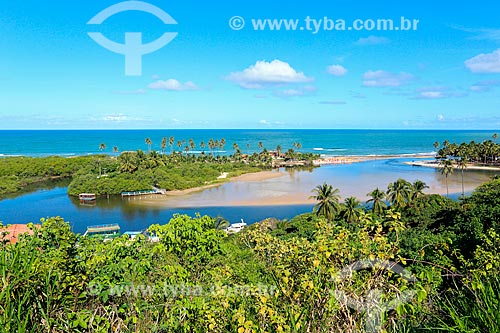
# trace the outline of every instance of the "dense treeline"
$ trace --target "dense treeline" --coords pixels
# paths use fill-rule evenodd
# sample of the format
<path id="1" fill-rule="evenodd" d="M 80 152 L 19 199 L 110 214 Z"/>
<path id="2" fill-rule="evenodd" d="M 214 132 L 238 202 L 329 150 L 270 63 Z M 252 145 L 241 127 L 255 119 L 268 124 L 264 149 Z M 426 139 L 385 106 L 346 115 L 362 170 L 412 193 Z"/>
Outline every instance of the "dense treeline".
<path id="1" fill-rule="evenodd" d="M 202 152 L 196 155 L 192 152 L 197 146 L 192 139 L 175 143 L 175 138 L 171 137 L 162 139 L 161 153 L 151 149 L 152 141 L 147 137 L 145 141 L 149 148 L 149 152 L 139 151 L 119 153 L 118 147 L 113 147 L 113 154 L 69 158 L 55 157 L 32 158 L 26 157 L 16 157 L 0 158 L 0 197 L 5 194 L 18 192 L 28 185 L 39 182 L 61 177 L 73 178 L 68 190 L 70 196 L 88 192 L 100 195 L 115 195 L 125 191 L 133 191 L 150 190 L 154 187 L 170 190 L 181 190 L 215 183 L 222 172 L 227 172 L 229 177 L 245 173 L 259 171 L 279 166 L 285 162 L 292 163 L 298 161 L 309 164 L 319 156 L 309 153 L 302 153 L 293 149 L 283 152 L 281 146 L 277 146 L 275 151 L 268 151 L 260 141 L 259 145 L 260 153 L 243 154 L 237 143 L 233 143 L 234 154 L 221 155 L 219 149 L 224 149 L 226 144 L 225 139 L 216 140 L 211 139 L 206 143 L 202 142 L 198 145 Z M 99 147 L 102 152 L 106 152 L 106 145 L 102 142 Z M 298 149 L 302 147 L 299 142 L 292 145 Z M 172 151 L 166 150 L 169 145 Z"/>
<path id="2" fill-rule="evenodd" d="M 14 193 L 19 191 L 26 186 L 35 183 L 49 180 L 55 178 L 70 177 L 83 167 L 90 166 L 97 157 L 77 157 L 73 158 L 53 157 L 36 158 L 26 157 L 11 157 L 7 158 L 0 158 L 0 197 L 5 194 L 10 193 Z"/>
<path id="3" fill-rule="evenodd" d="M 500 155 L 500 144 L 495 142 L 498 137 L 495 133 L 493 136 L 494 141 L 490 140 L 483 141 L 482 143 L 476 143 L 475 141 L 471 141 L 468 143 L 464 142 L 459 144 L 455 143 L 451 143 L 446 139 L 441 145 L 438 141 L 434 143 L 434 147 L 437 148 L 441 147 L 438 151 L 436 157 L 438 159 L 444 159 L 449 158 L 457 160 L 465 160 L 467 163 L 485 165 L 498 165 L 498 158 Z"/>
<path id="4" fill-rule="evenodd" d="M 2 281 L 0 292 L 0 327 L 7 332 L 311 332 L 350 332 L 362 330 L 368 317 L 337 296 L 339 292 L 362 301 L 374 294 L 381 305 L 410 290 L 412 299 L 387 307 L 380 327 L 388 332 L 448 331 L 453 332 L 500 332 L 499 277 L 500 261 L 497 254 L 500 249 L 500 180 L 496 179 L 480 187 L 470 196 L 457 202 L 441 196 L 422 194 L 425 184 L 400 180 L 389 185 L 387 191 L 377 189 L 371 192 L 370 207 L 362 206 L 351 198 L 339 203 L 338 191 L 328 184 L 318 185 L 313 194 L 318 203 L 314 212 L 283 221 L 269 219 L 249 227 L 239 234 L 228 236 L 220 229 L 223 221 L 209 217 L 176 215 L 166 225 L 153 225 L 148 230 L 159 237 L 160 243 L 151 243 L 141 236 L 133 242 L 124 236 L 107 243 L 75 235 L 61 218 L 44 219 L 41 227 L 15 245 L 3 245 L 0 254 L 0 274 Z M 417 278 L 413 282 L 377 267 L 357 272 L 348 277 L 337 275 L 346 266 L 362 259 L 391 261 L 399 264 Z"/>

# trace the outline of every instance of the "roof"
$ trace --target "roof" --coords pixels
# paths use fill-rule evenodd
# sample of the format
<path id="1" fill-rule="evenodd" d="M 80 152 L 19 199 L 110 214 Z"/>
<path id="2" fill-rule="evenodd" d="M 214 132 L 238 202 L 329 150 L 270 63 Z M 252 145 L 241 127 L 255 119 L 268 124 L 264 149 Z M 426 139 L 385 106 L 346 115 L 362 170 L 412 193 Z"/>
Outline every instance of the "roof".
<path id="1" fill-rule="evenodd" d="M 27 224 L 15 224 L 11 225 L 0 228 L 0 234 L 7 233 L 8 233 L 5 237 L 6 240 L 13 244 L 17 243 L 19 236 L 26 233 L 32 235 L 33 231 L 29 229 Z"/>
<path id="2" fill-rule="evenodd" d="M 109 224 L 107 225 L 101 225 L 91 226 L 87 227 L 87 233 L 95 233 L 109 231 L 119 231 L 120 229 L 119 225 L 117 224 Z"/>

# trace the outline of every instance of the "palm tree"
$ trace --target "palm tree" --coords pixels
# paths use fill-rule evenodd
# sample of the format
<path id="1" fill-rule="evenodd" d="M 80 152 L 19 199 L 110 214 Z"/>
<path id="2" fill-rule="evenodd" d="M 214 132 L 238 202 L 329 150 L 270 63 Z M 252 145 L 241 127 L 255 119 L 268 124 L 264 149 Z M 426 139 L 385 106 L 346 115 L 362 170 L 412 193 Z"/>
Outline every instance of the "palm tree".
<path id="1" fill-rule="evenodd" d="M 435 149 L 438 149 L 440 145 L 440 144 L 437 140 L 436 143 L 435 141 L 433 145 Z"/>
<path id="2" fill-rule="evenodd" d="M 125 172 L 132 173 L 137 170 L 138 166 L 137 165 L 137 160 L 135 154 L 130 152 L 125 152 L 118 157 L 118 159 L 120 163 L 120 170 L 121 172 Z"/>
<path id="3" fill-rule="evenodd" d="M 263 142 L 259 141 L 258 144 L 259 149 L 263 149 Z"/>
<path id="4" fill-rule="evenodd" d="M 280 157 L 282 152 L 282 148 L 281 145 L 278 145 L 276 148 L 277 155 L 278 159 Z"/>
<path id="5" fill-rule="evenodd" d="M 387 198 L 395 208 L 401 208 L 405 206 L 409 200 L 411 195 L 410 184 L 406 180 L 402 179 L 398 179 L 398 180 L 390 184 L 389 184 L 387 192 Z"/>
<path id="6" fill-rule="evenodd" d="M 222 150 L 224 150 L 224 146 L 226 145 L 226 141 L 225 138 L 221 138 L 220 142 L 219 143 L 219 148 Z"/>
<path id="7" fill-rule="evenodd" d="M 494 133 L 492 137 L 495 142 L 498 138 L 498 134 L 496 133 Z"/>
<path id="8" fill-rule="evenodd" d="M 105 151 L 106 147 L 106 144 L 104 143 L 100 143 L 99 148 L 100 151 Z"/>
<path id="9" fill-rule="evenodd" d="M 367 203 L 372 202 L 372 212 L 378 215 L 381 215 L 387 207 L 387 205 L 385 202 L 386 194 L 378 188 L 376 188 L 371 192 L 367 194 L 367 195 L 371 197 L 367 202 Z"/>
<path id="10" fill-rule="evenodd" d="M 315 195 L 310 196 L 310 198 L 316 200 L 318 203 L 314 207 L 314 212 L 319 216 L 323 216 L 332 221 L 339 212 L 340 210 L 340 206 L 339 202 L 340 198 L 339 191 L 338 189 L 334 189 L 332 185 L 330 185 L 325 182 L 323 185 L 319 185 L 314 189 L 312 191 Z"/>
<path id="11" fill-rule="evenodd" d="M 161 143 L 161 147 L 162 153 L 165 153 L 165 151 L 167 144 L 167 138 L 165 137 L 163 137 Z"/>
<path id="12" fill-rule="evenodd" d="M 235 151 L 236 152 L 239 148 L 239 147 L 237 143 L 233 143 L 233 146 L 232 146 Z"/>
<path id="13" fill-rule="evenodd" d="M 116 146 L 114 146 L 113 149 L 113 153 L 117 154 L 119 151 L 118 147 Z"/>
<path id="14" fill-rule="evenodd" d="M 199 144 L 200 149 L 204 150 L 205 146 L 205 142 L 203 141 L 202 140 Z"/>
<path id="15" fill-rule="evenodd" d="M 148 136 L 145 140 L 145 142 L 148 146 L 148 152 L 151 152 L 151 148 L 152 142 L 150 138 Z"/>
<path id="16" fill-rule="evenodd" d="M 219 230 L 225 229 L 230 226 L 230 222 L 222 217 L 218 216 L 215 220 L 214 225 L 215 228 Z"/>
<path id="17" fill-rule="evenodd" d="M 359 208 L 360 202 L 357 198 L 353 197 L 348 197 L 350 198 L 346 198 L 344 203 L 345 209 L 342 214 L 342 217 L 349 223 L 351 223 L 358 222 L 361 214 L 361 212 Z"/>
<path id="18" fill-rule="evenodd" d="M 458 161 L 458 166 L 459 166 L 461 170 L 462 186 L 462 197 L 465 197 L 464 188 L 464 168 L 465 170 L 468 166 L 468 159 L 462 156 Z"/>
<path id="19" fill-rule="evenodd" d="M 447 191 L 447 196 L 449 196 L 448 180 L 448 176 L 452 174 L 454 170 L 452 161 L 449 159 L 445 159 L 440 162 L 441 170 L 441 174 L 445 176 L 445 179 Z"/>
<path id="20" fill-rule="evenodd" d="M 416 180 L 412 185 L 411 183 L 411 201 L 415 201 L 418 198 L 424 195 L 426 194 L 423 191 L 427 188 L 429 188 L 426 183 L 420 180 Z"/>
<path id="21" fill-rule="evenodd" d="M 175 142 L 175 138 L 172 136 L 170 136 L 169 139 L 169 144 L 171 148 L 171 153 L 173 153 L 174 144 Z"/>
<path id="22" fill-rule="evenodd" d="M 189 146 L 191 150 L 194 150 L 196 146 L 196 145 L 193 139 L 191 139 L 193 138 L 189 139 Z"/>

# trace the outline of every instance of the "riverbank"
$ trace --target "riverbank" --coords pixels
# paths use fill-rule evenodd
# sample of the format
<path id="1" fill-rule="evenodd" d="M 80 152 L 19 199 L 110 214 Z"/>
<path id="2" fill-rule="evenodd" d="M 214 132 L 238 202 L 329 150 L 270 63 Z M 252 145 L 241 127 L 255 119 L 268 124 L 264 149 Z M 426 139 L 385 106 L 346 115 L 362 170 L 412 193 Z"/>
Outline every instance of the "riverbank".
<path id="1" fill-rule="evenodd" d="M 413 166 L 421 167 L 436 168 L 438 169 L 442 167 L 441 166 L 438 161 L 412 161 L 410 162 L 405 162 L 405 164 Z M 489 171 L 499 171 L 500 173 L 500 166 L 491 166 L 471 165 L 467 165 L 466 170 Z M 462 168 L 458 165 L 454 164 L 451 166 L 455 169 L 460 169 Z"/>
<path id="2" fill-rule="evenodd" d="M 350 164 L 325 164 L 311 170 L 282 169 L 249 174 L 232 178 L 223 184 L 184 191 L 176 191 L 173 196 L 159 196 L 151 198 L 144 198 L 130 203 L 134 205 L 162 209 L 167 208 L 224 207 L 258 206 L 267 207 L 271 210 L 273 206 L 313 205 L 315 201 L 310 198 L 312 189 L 325 182 L 332 185 L 340 190 L 341 201 L 348 197 L 353 196 L 364 202 L 368 199 L 368 193 L 377 188 L 386 191 L 387 185 L 400 178 L 413 182 L 417 180 L 424 181 L 429 187 L 424 192 L 428 194 L 453 195 L 462 192 L 462 181 L 460 173 L 455 173 L 446 179 L 439 171 L 428 168 L 413 168 L 407 162 L 414 160 L 397 156 L 383 158 L 379 156 L 368 157 L 352 159 Z M 490 179 L 495 173 L 491 171 L 483 172 L 476 172 L 471 170 L 464 178 L 463 187 L 466 193 L 472 192 L 476 187 Z"/>

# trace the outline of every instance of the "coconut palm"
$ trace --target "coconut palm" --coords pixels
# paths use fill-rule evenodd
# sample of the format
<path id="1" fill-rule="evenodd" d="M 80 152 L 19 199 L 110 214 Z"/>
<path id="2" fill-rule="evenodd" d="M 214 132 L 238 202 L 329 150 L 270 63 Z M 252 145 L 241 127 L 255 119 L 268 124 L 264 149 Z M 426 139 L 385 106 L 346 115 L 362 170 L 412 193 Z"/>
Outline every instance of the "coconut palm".
<path id="1" fill-rule="evenodd" d="M 173 151 L 175 140 L 174 136 L 170 136 L 169 139 L 169 144 L 171 148 L 171 153 L 173 153 Z"/>
<path id="2" fill-rule="evenodd" d="M 459 168 L 461 169 L 462 190 L 462 197 L 466 196 L 465 195 L 464 186 L 464 168 L 465 170 L 468 166 L 468 159 L 464 157 L 461 157 L 458 161 L 457 163 Z"/>
<path id="3" fill-rule="evenodd" d="M 262 151 L 263 147 L 263 142 L 259 141 L 258 144 L 259 149 L 261 149 Z"/>
<path id="4" fill-rule="evenodd" d="M 137 170 L 138 166 L 137 165 L 137 160 L 135 154 L 130 152 L 125 152 L 118 157 L 118 161 L 120 162 L 120 170 L 121 172 L 125 172 L 132 173 Z"/>
<path id="5" fill-rule="evenodd" d="M 163 137 L 161 143 L 161 147 L 162 153 L 165 153 L 165 151 L 167 144 L 167 138 L 165 137 Z"/>
<path id="6" fill-rule="evenodd" d="M 99 148 L 100 151 L 105 151 L 106 147 L 106 144 L 104 143 L 100 143 Z"/>
<path id="7" fill-rule="evenodd" d="M 215 220 L 214 225 L 215 228 L 219 230 L 221 230 L 225 229 L 230 226 L 230 222 L 222 217 L 218 216 Z"/>
<path id="8" fill-rule="evenodd" d="M 435 149 L 438 149 L 440 145 L 440 144 L 437 140 L 436 143 L 435 141 L 433 145 Z"/>
<path id="9" fill-rule="evenodd" d="M 315 194 L 309 197 L 317 201 L 317 203 L 314 207 L 314 212 L 319 216 L 323 216 L 332 221 L 339 212 L 341 207 L 339 203 L 340 197 L 338 189 L 334 189 L 332 185 L 330 185 L 325 182 L 323 185 L 319 185 L 311 191 Z"/>
<path id="10" fill-rule="evenodd" d="M 452 161 L 449 159 L 445 159 L 440 162 L 441 172 L 441 174 L 445 176 L 445 180 L 447 192 L 447 196 L 449 196 L 448 177 L 448 176 L 452 174 L 454 170 Z"/>
<path id="11" fill-rule="evenodd" d="M 277 157 L 280 157 L 282 153 L 282 149 L 281 145 L 279 145 L 276 147 Z"/>
<path id="12" fill-rule="evenodd" d="M 224 150 L 225 144 L 226 146 L 226 142 L 225 138 L 221 138 L 220 142 L 219 143 L 219 148 L 222 150 Z"/>
<path id="13" fill-rule="evenodd" d="M 387 205 L 385 202 L 386 194 L 378 188 L 376 188 L 371 192 L 367 194 L 367 195 L 371 197 L 367 202 L 368 203 L 372 202 L 372 212 L 378 215 L 381 215 L 387 207 Z"/>
<path id="14" fill-rule="evenodd" d="M 232 146 L 235 151 L 236 151 L 240 148 L 239 147 L 237 143 L 233 143 L 233 146 Z"/>
<path id="15" fill-rule="evenodd" d="M 344 210 L 342 213 L 342 217 L 349 223 L 351 223 L 358 222 L 361 214 L 361 210 L 359 209 L 360 203 L 360 202 L 357 198 L 353 197 L 349 197 L 345 199 L 344 206 Z"/>
<path id="16" fill-rule="evenodd" d="M 152 142 L 150 138 L 148 136 L 145 140 L 145 142 L 148 146 L 148 152 L 151 152 L 151 148 Z"/>
<path id="17" fill-rule="evenodd" d="M 114 146 L 113 149 L 113 153 L 117 154 L 119 151 L 118 147 L 116 146 Z"/>
<path id="18" fill-rule="evenodd" d="M 403 179 L 399 179 L 391 184 L 389 184 L 387 192 L 387 197 L 392 206 L 396 208 L 401 208 L 405 206 L 409 200 L 411 195 L 410 183 Z"/>
<path id="19" fill-rule="evenodd" d="M 424 190 L 429 187 L 426 183 L 420 180 L 416 180 L 412 185 L 411 183 L 411 195 L 410 197 L 411 201 L 415 201 L 418 198 L 424 195 L 425 195 Z"/>

